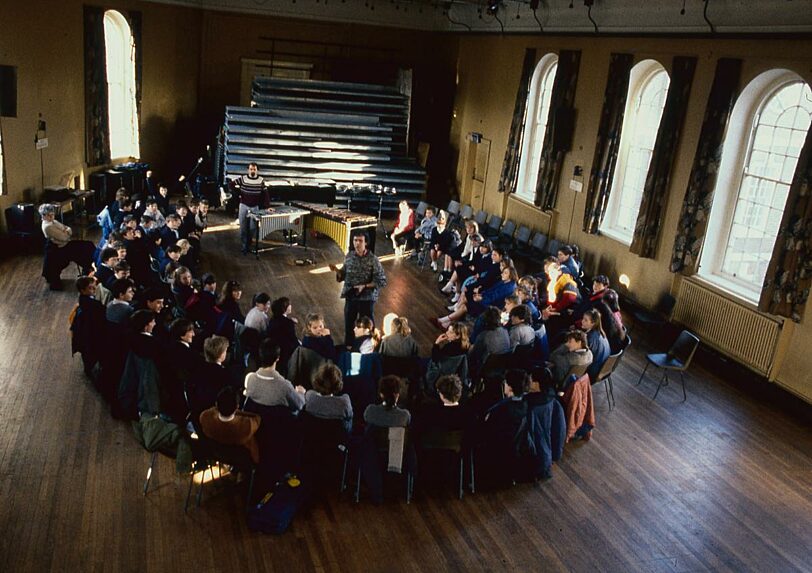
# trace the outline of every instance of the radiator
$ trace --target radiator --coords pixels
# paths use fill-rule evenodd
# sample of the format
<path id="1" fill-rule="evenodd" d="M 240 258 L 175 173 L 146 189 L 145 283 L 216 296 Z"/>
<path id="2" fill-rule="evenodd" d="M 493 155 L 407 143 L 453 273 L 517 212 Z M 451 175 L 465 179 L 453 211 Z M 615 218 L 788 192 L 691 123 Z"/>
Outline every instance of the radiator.
<path id="1" fill-rule="evenodd" d="M 680 283 L 679 293 L 674 311 L 673 319 L 696 333 L 703 342 L 760 374 L 770 379 L 783 327 L 783 320 L 763 314 L 716 292 L 691 279 L 683 279 Z"/>

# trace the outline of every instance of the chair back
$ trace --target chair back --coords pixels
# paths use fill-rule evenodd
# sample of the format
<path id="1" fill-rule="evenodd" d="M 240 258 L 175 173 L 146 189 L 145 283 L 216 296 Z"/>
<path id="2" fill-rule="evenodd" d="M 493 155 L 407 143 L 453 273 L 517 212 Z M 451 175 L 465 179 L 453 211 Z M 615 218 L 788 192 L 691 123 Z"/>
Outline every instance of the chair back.
<path id="1" fill-rule="evenodd" d="M 683 330 L 675 342 L 669 350 L 668 355 L 678 360 L 682 365 L 681 369 L 687 369 L 700 343 L 700 339 L 695 335 L 687 330 Z"/>
<path id="2" fill-rule="evenodd" d="M 420 201 L 418 205 L 415 210 L 416 216 L 421 219 L 425 216 L 425 213 L 428 207 L 428 203 L 424 201 Z"/>
<path id="3" fill-rule="evenodd" d="M 502 218 L 494 214 L 495 215 L 491 215 L 488 221 L 488 230 L 494 233 L 498 232 L 502 224 Z"/>
<path id="4" fill-rule="evenodd" d="M 424 392 L 428 395 L 433 396 L 437 396 L 437 392 L 435 386 L 436 382 L 441 376 L 455 374 L 459 376 L 465 388 L 469 386 L 468 375 L 468 364 L 466 354 L 457 356 L 447 357 L 437 361 L 432 360 L 428 363 L 424 379 Z"/>
<path id="5" fill-rule="evenodd" d="M 656 313 L 660 314 L 667 319 L 669 319 L 674 308 L 676 304 L 676 300 L 674 296 L 669 293 L 665 293 L 659 300 L 657 304 L 654 309 Z"/>
<path id="6" fill-rule="evenodd" d="M 547 242 L 547 236 L 541 232 L 537 232 L 533 237 L 530 244 L 531 248 L 539 252 L 539 253 L 543 253 Z"/>
<path id="7" fill-rule="evenodd" d="M 536 357 L 536 349 L 535 338 L 533 342 L 523 345 L 517 345 L 513 350 L 512 354 L 513 360 L 511 365 L 515 368 L 520 368 L 529 370 L 532 366 L 533 361 Z"/>
<path id="8" fill-rule="evenodd" d="M 616 368 L 623 351 L 617 353 L 609 356 L 602 366 L 593 383 L 596 383 L 604 380 L 604 379 L 609 377 L 609 375 L 613 373 Z"/>
<path id="9" fill-rule="evenodd" d="M 467 204 L 463 206 L 462 207 L 459 215 L 461 219 L 470 219 L 473 215 L 473 209 L 471 205 Z"/>
<path id="10" fill-rule="evenodd" d="M 201 456 L 207 457 L 210 462 L 219 462 L 236 467 L 240 470 L 247 470 L 255 466 L 247 448 L 241 445 L 229 445 L 218 442 L 202 434 L 198 434 L 197 454 Z"/>
<path id="11" fill-rule="evenodd" d="M 516 224 L 512 221 L 508 220 L 504 222 L 501 228 L 500 235 L 503 238 L 511 240 L 516 230 Z"/>
<path id="12" fill-rule="evenodd" d="M 461 453 L 463 445 L 463 438 L 464 432 L 461 430 L 431 430 L 420 433 L 420 447 L 425 450 L 436 450 L 451 451 L 458 454 Z"/>
<path id="13" fill-rule="evenodd" d="M 632 342 L 632 340 L 628 333 L 625 339 L 622 344 L 621 351 L 624 352 L 631 346 Z"/>
<path id="14" fill-rule="evenodd" d="M 506 371 L 511 367 L 511 363 L 513 356 L 512 352 L 500 354 L 490 354 L 479 370 L 479 375 L 482 377 L 501 371 Z"/>
<path id="15" fill-rule="evenodd" d="M 519 245 L 524 247 L 528 245 L 531 235 L 530 229 L 526 226 L 522 225 L 517 230 L 514 238 Z"/>
<path id="16" fill-rule="evenodd" d="M 346 445 L 349 441 L 349 435 L 347 431 L 343 420 L 337 419 L 327 419 L 318 417 L 304 411 L 299 415 L 302 429 L 303 447 L 307 450 L 311 450 L 326 451 L 326 448 L 335 449 L 340 445 Z"/>
<path id="17" fill-rule="evenodd" d="M 474 219 L 477 223 L 481 229 L 485 224 L 487 220 L 488 216 L 487 212 L 483 210 L 480 210 L 475 213 Z"/>
<path id="18" fill-rule="evenodd" d="M 449 215 L 453 218 L 455 218 L 459 215 L 461 206 L 459 202 L 454 200 L 451 200 L 448 205 L 446 210 Z"/>
<path id="19" fill-rule="evenodd" d="M 566 379 L 570 379 L 574 376 L 576 380 L 580 378 L 585 375 L 590 365 L 573 365 L 568 372 Z"/>
<path id="20" fill-rule="evenodd" d="M 555 256 L 560 248 L 562 244 L 561 242 L 555 239 L 553 239 L 548 242 L 548 247 L 547 251 L 549 255 Z"/>

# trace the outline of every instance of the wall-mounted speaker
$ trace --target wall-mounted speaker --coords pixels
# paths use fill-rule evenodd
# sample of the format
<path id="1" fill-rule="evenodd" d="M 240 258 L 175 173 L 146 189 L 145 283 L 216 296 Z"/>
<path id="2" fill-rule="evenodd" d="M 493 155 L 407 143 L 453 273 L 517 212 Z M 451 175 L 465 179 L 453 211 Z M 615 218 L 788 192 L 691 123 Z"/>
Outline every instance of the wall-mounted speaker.
<path id="1" fill-rule="evenodd" d="M 17 68 L 14 66 L 0 65 L 0 117 L 17 117 Z"/>

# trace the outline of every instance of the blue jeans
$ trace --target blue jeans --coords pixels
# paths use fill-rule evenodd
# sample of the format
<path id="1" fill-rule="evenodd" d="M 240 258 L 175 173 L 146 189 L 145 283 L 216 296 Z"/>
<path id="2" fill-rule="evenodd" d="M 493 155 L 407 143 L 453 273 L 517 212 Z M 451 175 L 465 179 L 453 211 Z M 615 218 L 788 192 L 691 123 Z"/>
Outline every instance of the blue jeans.
<path id="1" fill-rule="evenodd" d="M 250 207 L 240 202 L 238 217 L 240 229 L 240 235 L 242 251 L 246 252 L 250 250 L 251 245 L 254 235 L 256 223 L 252 219 L 248 217 L 249 212 L 256 214 L 260 211 L 258 207 Z"/>

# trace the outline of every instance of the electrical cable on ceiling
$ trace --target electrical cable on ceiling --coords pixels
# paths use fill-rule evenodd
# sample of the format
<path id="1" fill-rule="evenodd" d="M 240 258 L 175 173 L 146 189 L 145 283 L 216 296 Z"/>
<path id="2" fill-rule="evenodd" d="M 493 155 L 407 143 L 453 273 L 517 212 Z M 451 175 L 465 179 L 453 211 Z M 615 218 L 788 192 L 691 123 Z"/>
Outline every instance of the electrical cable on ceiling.
<path id="1" fill-rule="evenodd" d="M 686 11 L 685 7 L 686 5 L 686 0 L 683 0 L 682 5 L 681 12 L 680 10 L 680 15 L 685 15 Z"/>
<path id="2" fill-rule="evenodd" d="M 457 21 L 451 18 L 449 11 L 445 11 L 445 14 L 448 21 L 452 24 L 463 26 L 470 32 L 472 32 L 472 28 L 467 24 L 463 22 L 459 21 Z"/>
<path id="3" fill-rule="evenodd" d="M 715 33 L 716 32 L 715 28 L 713 24 L 709 19 L 707 15 L 709 3 L 709 0 L 704 0 L 704 3 L 703 16 L 708 25 L 709 25 L 711 33 Z"/>
<path id="4" fill-rule="evenodd" d="M 533 15 L 539 27 L 540 32 L 543 33 L 544 31 L 542 24 L 539 19 L 537 15 L 537 10 L 535 9 L 533 9 Z"/>
<path id="5" fill-rule="evenodd" d="M 499 22 L 501 31 L 502 32 L 499 33 L 504 34 L 504 25 L 502 21 L 496 12 L 494 12 L 493 15 L 494 18 Z"/>
<path id="6" fill-rule="evenodd" d="M 596 22 L 593 18 L 591 14 L 592 7 L 592 3 L 588 3 L 588 17 L 590 21 L 593 25 L 594 27 L 594 31 L 596 34 L 599 32 L 597 23 Z"/>

